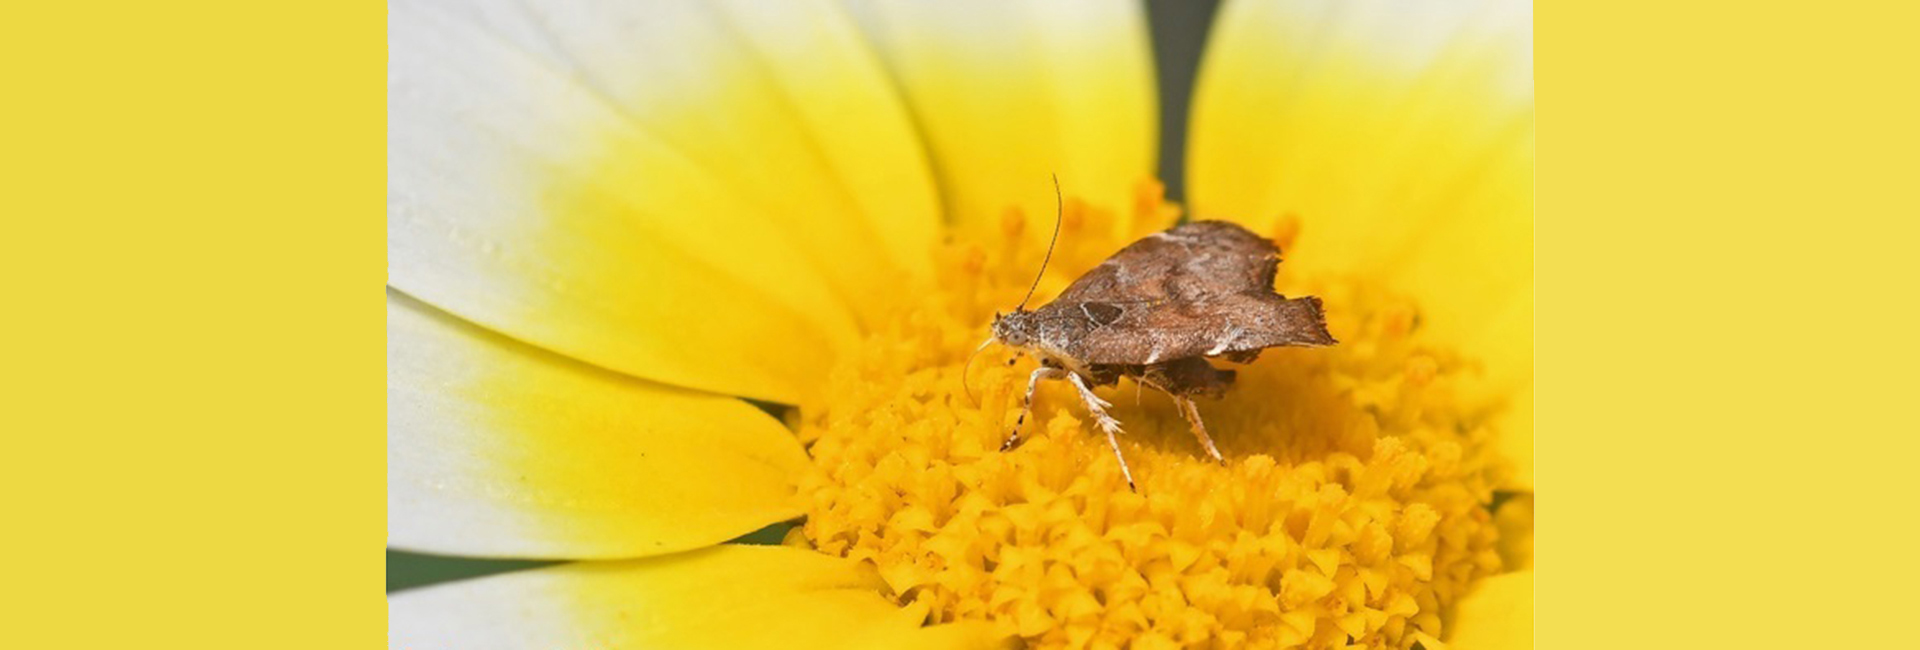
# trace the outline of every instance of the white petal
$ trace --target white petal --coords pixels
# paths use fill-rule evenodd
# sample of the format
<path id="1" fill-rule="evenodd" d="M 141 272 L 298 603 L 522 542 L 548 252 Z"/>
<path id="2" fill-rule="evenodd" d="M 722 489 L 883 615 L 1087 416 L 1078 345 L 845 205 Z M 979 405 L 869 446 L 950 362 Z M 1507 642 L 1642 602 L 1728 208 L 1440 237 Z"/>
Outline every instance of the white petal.
<path id="1" fill-rule="evenodd" d="M 395 594 L 389 598 L 389 640 L 394 648 L 856 648 L 985 648 L 992 642 L 981 625 L 919 626 L 925 612 L 894 607 L 879 596 L 880 582 L 852 562 L 794 548 L 726 546 L 643 560 L 581 563 L 507 574 Z"/>
<path id="2" fill-rule="evenodd" d="M 488 332 L 400 295 L 389 293 L 387 314 L 388 476 L 388 544 L 392 547 L 460 555 L 563 558 L 629 557 L 668 553 L 714 544 L 800 514 L 793 487 L 808 463 L 794 436 L 774 419 L 739 400 L 666 387 L 603 370 Z"/>
<path id="3" fill-rule="evenodd" d="M 937 218 L 933 187 L 905 113 L 838 7 L 816 3 L 810 12 L 785 6 L 779 26 L 760 15 L 690 3 L 553 2 L 398 0 L 390 5 L 389 150 L 389 282 L 414 296 L 512 336 L 616 370 L 678 385 L 794 402 L 835 351 L 852 342 L 856 329 L 850 309 L 899 276 L 899 269 L 924 269 Z"/>

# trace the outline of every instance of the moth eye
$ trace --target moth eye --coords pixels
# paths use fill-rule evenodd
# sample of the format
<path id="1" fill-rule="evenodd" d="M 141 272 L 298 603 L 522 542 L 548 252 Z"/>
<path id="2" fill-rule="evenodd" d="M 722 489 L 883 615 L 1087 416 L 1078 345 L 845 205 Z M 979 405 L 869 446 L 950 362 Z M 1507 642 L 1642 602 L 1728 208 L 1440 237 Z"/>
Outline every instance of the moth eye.
<path id="1" fill-rule="evenodd" d="M 1011 358 L 1007 361 L 1006 365 L 1011 366 L 1016 364 L 1019 358 L 1015 357 L 1016 358 Z"/>

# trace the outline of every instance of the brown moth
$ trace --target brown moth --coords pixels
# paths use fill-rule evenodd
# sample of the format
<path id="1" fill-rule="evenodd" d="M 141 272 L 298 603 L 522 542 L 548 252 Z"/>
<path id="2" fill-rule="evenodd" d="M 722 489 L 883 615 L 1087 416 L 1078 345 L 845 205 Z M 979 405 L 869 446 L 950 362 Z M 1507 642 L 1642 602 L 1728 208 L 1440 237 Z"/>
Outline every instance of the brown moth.
<path id="1" fill-rule="evenodd" d="M 1042 379 L 1067 379 L 1072 383 L 1112 447 L 1130 487 L 1135 484 L 1115 438 L 1121 424 L 1105 411 L 1111 404 L 1094 395 L 1092 387 L 1114 384 L 1123 376 L 1170 395 L 1197 438 L 1215 460 L 1225 463 L 1206 430 L 1192 397 L 1221 397 L 1236 377 L 1234 371 L 1217 369 L 1205 359 L 1216 356 L 1239 364 L 1253 361 L 1263 349 L 1275 346 L 1325 346 L 1337 343 L 1325 327 L 1321 303 L 1316 297 L 1287 298 L 1272 289 L 1281 255 L 1277 244 L 1228 221 L 1200 221 L 1181 225 L 1133 242 L 1075 281 L 1053 302 L 1028 312 L 1025 299 L 1013 313 L 996 314 L 988 344 L 997 342 L 1039 359 L 1040 367 L 1031 373 L 1020 416 L 1001 450 L 1010 450 L 1020 442 L 1020 430 L 1031 411 L 1034 389 Z"/>

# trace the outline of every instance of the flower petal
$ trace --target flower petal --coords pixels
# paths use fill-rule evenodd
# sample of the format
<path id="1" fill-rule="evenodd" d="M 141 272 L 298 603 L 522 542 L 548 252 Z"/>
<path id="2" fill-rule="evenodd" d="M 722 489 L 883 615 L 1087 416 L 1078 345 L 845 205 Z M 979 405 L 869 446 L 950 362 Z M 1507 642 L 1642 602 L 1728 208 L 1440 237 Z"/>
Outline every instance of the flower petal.
<path id="1" fill-rule="evenodd" d="M 1189 188 L 1195 217 L 1236 219 L 1262 228 L 1290 215 L 1304 223 L 1299 245 L 1289 252 L 1288 267 L 1298 270 L 1351 271 L 1383 275 L 1427 305 L 1424 322 L 1442 339 L 1462 346 L 1486 361 L 1492 381 L 1509 395 L 1530 384 L 1533 127 L 1531 5 L 1523 0 L 1403 3 L 1392 0 L 1294 0 L 1282 2 L 1244 0 L 1230 4 L 1217 22 L 1196 95 L 1190 158 Z M 1509 415 L 1507 432 L 1530 437 L 1530 422 Z"/>
<path id="2" fill-rule="evenodd" d="M 1494 511 L 1494 521 L 1499 531 L 1498 552 L 1501 557 L 1503 570 L 1511 571 L 1532 569 L 1534 513 L 1534 497 L 1532 493 L 1519 493 L 1510 496 Z"/>
<path id="3" fill-rule="evenodd" d="M 950 220 L 966 226 L 995 225 L 1007 205 L 1018 205 L 1030 216 L 1051 217 L 1055 209 L 1049 174 L 1057 173 L 1065 192 L 1115 208 L 1131 207 L 1134 185 L 1153 174 L 1157 131 L 1151 55 L 1143 12 L 1138 3 L 1091 0 L 1056 2 L 895 2 L 888 0 L 848 0 L 856 19 L 876 45 L 888 70 L 905 95 L 932 155 Z M 1051 228 L 1034 228 L 1044 238 Z"/>
<path id="4" fill-rule="evenodd" d="M 1482 581 L 1457 605 L 1452 631 L 1448 634 L 1447 645 L 1448 650 L 1515 650 L 1533 647 L 1533 572 L 1529 570 L 1496 575 Z"/>
<path id="5" fill-rule="evenodd" d="M 894 607 L 878 595 L 881 580 L 852 562 L 789 547 L 724 546 L 668 556 L 629 561 L 585 562 L 502 575 L 397 594 L 389 598 L 390 646 L 398 648 L 963 648 L 992 646 L 984 625 L 919 626 L 925 612 Z"/>
<path id="6" fill-rule="evenodd" d="M 390 291 L 388 309 L 388 546 L 446 554 L 560 558 L 630 557 L 674 552 L 715 544 L 801 513 L 793 499 L 794 484 L 808 462 L 794 437 L 772 418 L 740 400 L 666 387 L 603 370 L 495 334 Z"/>
<path id="7" fill-rule="evenodd" d="M 937 232 L 937 195 L 904 109 L 848 20 L 831 5 L 783 5 L 772 14 L 693 3 L 540 3 L 403 0 L 390 6 L 389 282 L 415 296 L 513 336 L 622 372 L 695 388 L 792 403 L 834 350 L 851 342 L 856 330 L 848 308 L 897 279 L 899 268 L 920 273 Z"/>
<path id="8" fill-rule="evenodd" d="M 837 199 L 846 200 L 880 238 L 882 257 L 862 247 L 867 242 L 817 228 L 815 220 L 793 219 L 799 234 L 813 238 L 829 254 L 856 258 L 879 257 L 922 277 L 931 275 L 931 253 L 940 233 L 939 197 L 925 152 L 902 99 L 897 95 L 875 55 L 842 7 L 830 0 L 809 0 L 774 3 L 728 0 L 721 2 L 729 22 L 747 41 L 785 97 L 788 110 L 806 127 L 803 132 L 838 185 Z M 790 194 L 795 162 L 804 160 L 797 152 L 782 156 L 768 150 L 770 139 L 741 134 L 737 123 L 719 124 L 702 142 L 727 134 L 738 141 L 737 156 L 720 158 L 747 183 L 770 199 L 804 203 L 804 197 Z M 798 171 L 823 175 L 807 167 Z"/>

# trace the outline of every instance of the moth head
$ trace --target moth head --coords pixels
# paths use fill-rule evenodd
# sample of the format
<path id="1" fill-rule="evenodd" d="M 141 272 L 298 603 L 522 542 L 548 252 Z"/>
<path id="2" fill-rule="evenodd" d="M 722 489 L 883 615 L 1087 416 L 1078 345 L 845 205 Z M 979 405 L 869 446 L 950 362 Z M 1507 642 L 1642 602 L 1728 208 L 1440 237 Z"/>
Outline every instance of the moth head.
<path id="1" fill-rule="evenodd" d="M 996 313 L 992 326 L 992 335 L 980 344 L 968 358 L 962 370 L 962 379 L 968 395 L 973 399 L 973 392 L 968 380 L 973 362 L 980 352 L 996 342 L 1018 349 L 1025 349 L 1034 341 L 1033 321 L 1030 317 L 1032 313 L 1021 309 L 1017 309 L 1012 314 Z M 1009 366 L 1018 359 L 1018 355 L 1008 360 Z M 976 405 L 978 400 L 974 398 Z"/>
<path id="2" fill-rule="evenodd" d="M 997 312 L 991 327 L 992 333 L 991 338 L 981 344 L 968 359 L 962 370 L 963 385 L 971 398 L 973 393 L 967 380 L 974 357 L 995 341 L 1029 354 L 1038 338 L 1038 322 L 1025 307 L 1037 288 L 1049 262 L 1059 235 L 1064 213 L 1064 201 L 1057 175 L 1052 178 L 1056 194 L 1056 224 L 1040 269 L 1028 291 L 1014 312 L 1003 314 Z M 1008 360 L 1009 366 L 1018 361 L 1019 354 Z"/>
<path id="3" fill-rule="evenodd" d="M 1011 313 L 997 314 L 992 325 L 992 334 L 994 339 L 1009 347 L 1024 348 L 1031 346 L 1037 337 L 1037 320 L 1033 318 L 1034 311 L 1017 310 Z"/>

